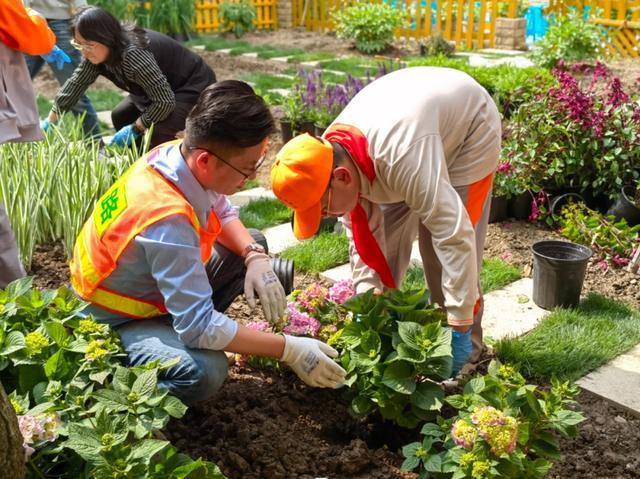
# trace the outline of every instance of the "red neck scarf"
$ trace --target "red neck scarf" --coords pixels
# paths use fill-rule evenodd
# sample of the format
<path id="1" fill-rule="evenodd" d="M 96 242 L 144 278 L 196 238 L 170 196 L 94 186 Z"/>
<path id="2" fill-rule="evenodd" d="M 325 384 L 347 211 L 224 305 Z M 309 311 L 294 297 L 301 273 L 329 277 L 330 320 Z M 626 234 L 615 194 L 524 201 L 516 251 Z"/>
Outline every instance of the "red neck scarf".
<path id="1" fill-rule="evenodd" d="M 397 288 L 385 257 L 369 226 L 367 215 L 359 201 L 350 215 L 354 244 L 359 255 L 365 264 L 377 272 L 384 285 L 389 288 Z M 372 184 L 375 179 L 375 171 L 372 159 L 368 153 L 368 141 L 359 130 L 349 125 L 335 124 L 323 135 L 326 140 L 340 144 L 349 154 L 352 159 Z"/>

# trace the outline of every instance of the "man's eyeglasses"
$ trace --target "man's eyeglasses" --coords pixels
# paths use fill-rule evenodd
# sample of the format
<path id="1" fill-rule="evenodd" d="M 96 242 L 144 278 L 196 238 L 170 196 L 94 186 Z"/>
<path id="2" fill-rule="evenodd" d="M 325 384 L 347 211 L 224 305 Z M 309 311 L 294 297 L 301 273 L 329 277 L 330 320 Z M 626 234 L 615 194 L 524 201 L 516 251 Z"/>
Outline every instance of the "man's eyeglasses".
<path id="1" fill-rule="evenodd" d="M 266 159 L 266 153 L 261 156 L 258 160 L 252 172 L 248 174 L 239 169 L 235 166 L 229 162 L 225 160 L 219 155 L 205 148 L 201 147 L 193 146 L 195 147 L 188 147 L 188 151 L 197 150 L 202 150 L 215 157 L 222 162 L 240 174 L 246 179 L 247 179 L 256 173 Z"/>
<path id="2" fill-rule="evenodd" d="M 77 50 L 88 52 L 89 52 L 94 49 L 94 45 L 85 44 L 81 44 L 76 41 L 75 39 L 71 39 L 70 42 L 71 46 Z"/>

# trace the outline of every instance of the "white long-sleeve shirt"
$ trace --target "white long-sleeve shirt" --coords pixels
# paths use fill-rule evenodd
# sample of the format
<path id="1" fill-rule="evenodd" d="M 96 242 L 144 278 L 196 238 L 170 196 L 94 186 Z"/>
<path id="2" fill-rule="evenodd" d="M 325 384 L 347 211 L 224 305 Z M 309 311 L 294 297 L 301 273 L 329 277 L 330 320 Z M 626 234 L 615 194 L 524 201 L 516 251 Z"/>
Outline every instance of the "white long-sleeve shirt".
<path id="1" fill-rule="evenodd" d="M 470 76 L 458 70 L 432 67 L 416 67 L 396 71 L 374 81 L 358 93 L 333 123 L 351 125 L 361 131 L 368 141 L 368 152 L 374 164 L 376 178 L 371 184 L 364 174 L 360 175 L 361 203 L 369 217 L 369 225 L 381 248 L 385 253 L 384 226 L 380 204 L 404 202 L 413 210 L 432 235 L 434 248 L 443 268 L 442 286 L 448 315 L 457 320 L 467 320 L 473 317 L 473 307 L 477 298 L 477 267 L 474 230 L 463 203 L 453 187 L 471 184 L 484 178 L 496 169 L 500 151 L 501 125 L 500 115 L 490 95 Z M 351 241 L 350 251 L 354 283 L 359 292 L 373 287 L 382 289 L 382 283 L 376 272 L 364 264 Z M 348 220 L 347 231 L 351 238 Z"/>

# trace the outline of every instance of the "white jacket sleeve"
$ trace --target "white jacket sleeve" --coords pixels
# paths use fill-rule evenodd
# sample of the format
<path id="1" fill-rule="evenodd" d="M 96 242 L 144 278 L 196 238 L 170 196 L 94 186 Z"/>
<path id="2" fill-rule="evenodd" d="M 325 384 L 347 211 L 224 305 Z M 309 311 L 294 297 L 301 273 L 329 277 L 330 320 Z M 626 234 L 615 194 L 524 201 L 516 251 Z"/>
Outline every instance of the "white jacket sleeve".
<path id="1" fill-rule="evenodd" d="M 431 233 L 435 252 L 442 266 L 442 286 L 450 324 L 455 325 L 473 324 L 473 308 L 478 295 L 477 281 L 478 277 L 475 244 L 475 233 L 464 204 L 450 182 L 442 142 L 439 135 L 427 135 L 408 148 L 405 154 L 393 161 L 386 172 L 380 171 L 380 180 L 387 182 L 388 187 L 394 191 L 403 192 L 407 205 L 419 216 L 420 220 Z"/>

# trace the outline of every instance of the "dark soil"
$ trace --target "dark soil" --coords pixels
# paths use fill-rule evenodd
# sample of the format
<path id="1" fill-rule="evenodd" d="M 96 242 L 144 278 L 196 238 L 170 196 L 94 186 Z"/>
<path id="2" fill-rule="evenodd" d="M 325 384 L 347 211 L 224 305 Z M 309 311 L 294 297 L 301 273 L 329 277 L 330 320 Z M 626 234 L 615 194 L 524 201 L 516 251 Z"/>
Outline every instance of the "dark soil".
<path id="1" fill-rule="evenodd" d="M 184 418 L 169 425 L 165 433 L 181 450 L 196 457 L 201 456 L 217 463 L 230 478 L 257 479 L 299 478 L 386 479 L 417 477 L 399 470 L 402 458 L 398 448 L 414 439 L 415 433 L 386 425 L 376 418 L 356 419 L 349 414 L 348 407 L 340 392 L 308 388 L 289 371 L 278 372 L 253 369 L 236 365 L 231 367 L 228 381 L 217 396 L 190 409 Z M 584 391 L 578 398 L 578 407 L 588 419 L 580 426 L 578 439 L 561 441 L 563 458 L 547 477 L 554 479 L 619 479 L 640 477 L 640 418 Z M 561 238 L 556 232 L 530 223 L 514 221 L 489 226 L 485 256 L 500 258 L 521 267 L 525 276 L 531 275 L 531 244 L 540 239 Z M 619 270 L 603 271 L 592 263 L 588 269 L 583 292 L 596 292 L 640 308 L 639 276 Z M 309 50 L 354 54 L 350 44 L 332 36 L 285 29 L 274 34 L 256 33 L 247 36 L 246 40 L 286 47 L 296 46 Z M 67 262 L 60 245 L 38 247 L 30 272 L 37 287 L 57 287 L 69 281 Z M 291 66 L 270 62 L 210 53 L 202 54 L 216 72 L 218 79 L 234 78 L 252 71 L 279 72 Z M 250 311 L 241 298 L 232 304 L 227 313 L 241 323 L 262 318 L 260 310 Z M 50 98 L 54 96 L 59 86 L 45 67 L 34 83 L 35 90 Z M 634 83 L 640 75 L 637 65 L 628 60 L 611 65 L 627 84 Z M 282 143 L 278 135 L 273 135 L 269 156 L 258 178 L 261 184 L 268 187 L 270 164 Z M 396 45 L 389 57 L 399 52 L 414 53 L 415 44 Z M 297 288 L 318 279 L 312 276 L 297 276 Z M 93 87 L 114 88 L 109 81 L 101 81 Z"/>

